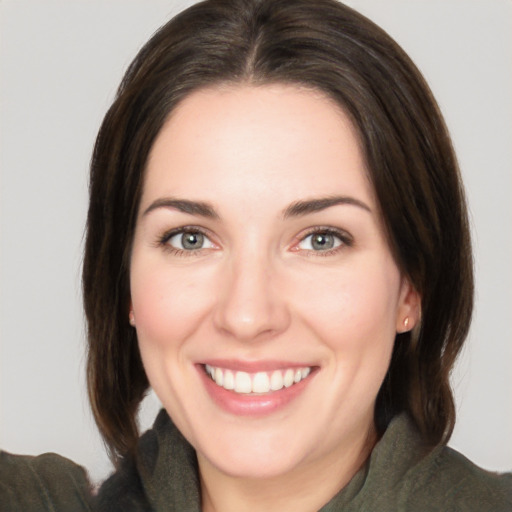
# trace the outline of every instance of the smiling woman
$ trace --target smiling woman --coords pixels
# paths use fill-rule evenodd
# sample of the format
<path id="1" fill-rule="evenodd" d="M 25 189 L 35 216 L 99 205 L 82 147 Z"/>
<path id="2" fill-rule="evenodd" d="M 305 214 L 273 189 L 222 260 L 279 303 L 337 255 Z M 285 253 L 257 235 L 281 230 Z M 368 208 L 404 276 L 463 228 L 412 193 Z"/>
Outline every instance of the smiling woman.
<path id="1" fill-rule="evenodd" d="M 295 496 L 306 511 L 324 502 L 361 467 L 378 437 L 373 425 L 375 398 L 388 369 L 396 333 L 412 329 L 419 319 L 419 296 L 394 263 L 353 124 L 331 99 L 299 85 L 217 85 L 190 94 L 166 122 L 153 145 L 148 160 L 130 262 L 131 309 L 145 371 L 154 389 L 176 425 L 197 450 L 199 467 L 212 500 L 224 475 L 277 479 L 281 482 L 319 479 L 318 492 Z M 180 208 L 183 199 L 167 201 L 165 197 L 185 198 L 194 208 Z M 225 503 L 211 509 L 227 510 Z M 274 494 L 272 504 L 277 508 L 279 501 Z"/>
<path id="2" fill-rule="evenodd" d="M 88 385 L 94 416 L 117 469 L 93 497 L 80 470 L 59 459 L 25 459 L 3 454 L 0 464 L 9 507 L 84 510 L 274 511 L 410 510 L 507 511 L 512 505 L 512 476 L 486 473 L 446 445 L 455 424 L 455 407 L 448 377 L 469 330 L 473 301 L 472 257 L 464 193 L 450 139 L 438 108 L 419 71 L 394 41 L 369 20 L 335 0 L 208 0 L 191 7 L 159 29 L 130 66 L 99 132 L 92 160 L 83 283 L 88 332 Z M 150 385 L 164 405 L 152 429 L 140 437 L 135 414 Z"/>

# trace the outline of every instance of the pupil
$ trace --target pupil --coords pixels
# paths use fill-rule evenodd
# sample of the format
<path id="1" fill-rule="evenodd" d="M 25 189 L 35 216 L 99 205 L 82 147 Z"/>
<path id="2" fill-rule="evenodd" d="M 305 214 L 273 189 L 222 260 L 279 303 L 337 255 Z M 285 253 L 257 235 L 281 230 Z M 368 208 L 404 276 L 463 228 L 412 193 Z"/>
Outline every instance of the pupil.
<path id="1" fill-rule="evenodd" d="M 334 239 L 332 235 L 324 234 L 318 234 L 314 236 L 312 242 L 312 247 L 315 249 L 323 250 L 332 248 L 334 245 Z"/>
<path id="2" fill-rule="evenodd" d="M 203 235 L 200 233 L 186 233 L 182 235 L 182 246 L 186 249 L 196 249 L 201 247 L 203 243 Z"/>

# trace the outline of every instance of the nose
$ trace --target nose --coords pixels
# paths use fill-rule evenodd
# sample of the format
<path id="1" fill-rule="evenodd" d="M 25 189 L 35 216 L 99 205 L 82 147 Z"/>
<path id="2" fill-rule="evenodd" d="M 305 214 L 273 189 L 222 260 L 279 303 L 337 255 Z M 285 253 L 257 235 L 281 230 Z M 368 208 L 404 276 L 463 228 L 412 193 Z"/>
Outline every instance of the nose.
<path id="1" fill-rule="evenodd" d="M 251 341 L 275 336 L 286 330 L 290 322 L 290 315 L 283 288 L 279 284 L 276 274 L 269 261 L 258 255 L 242 256 L 226 265 L 218 295 L 214 315 L 214 322 L 217 329 L 239 340 Z"/>

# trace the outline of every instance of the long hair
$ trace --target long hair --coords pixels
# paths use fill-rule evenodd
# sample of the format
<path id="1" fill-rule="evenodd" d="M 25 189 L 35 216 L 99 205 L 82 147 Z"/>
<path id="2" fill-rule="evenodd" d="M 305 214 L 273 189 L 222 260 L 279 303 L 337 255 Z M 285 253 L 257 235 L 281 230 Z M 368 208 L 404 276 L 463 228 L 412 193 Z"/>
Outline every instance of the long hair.
<path id="1" fill-rule="evenodd" d="M 429 446 L 447 441 L 454 427 L 455 411 L 449 380 L 450 372 L 468 332 L 473 304 L 472 257 L 465 200 L 456 159 L 442 115 L 423 77 L 405 53 L 380 27 L 337 0 L 209 0 L 191 6 L 162 27 L 141 50 L 127 71 L 98 134 L 91 165 L 90 194 L 83 274 L 83 292 L 88 331 L 88 390 L 94 416 L 114 461 L 134 449 L 138 436 L 136 414 L 149 384 L 139 354 L 136 335 L 128 323 L 130 254 L 148 154 L 165 120 L 177 105 L 193 91 L 217 84 L 295 84 L 324 92 L 344 109 L 357 129 L 368 172 L 381 210 L 390 249 L 400 270 L 422 296 L 422 323 L 411 333 L 397 334 L 390 367 L 377 397 L 375 412 L 376 428 L 382 433 L 396 413 L 408 411 Z"/>

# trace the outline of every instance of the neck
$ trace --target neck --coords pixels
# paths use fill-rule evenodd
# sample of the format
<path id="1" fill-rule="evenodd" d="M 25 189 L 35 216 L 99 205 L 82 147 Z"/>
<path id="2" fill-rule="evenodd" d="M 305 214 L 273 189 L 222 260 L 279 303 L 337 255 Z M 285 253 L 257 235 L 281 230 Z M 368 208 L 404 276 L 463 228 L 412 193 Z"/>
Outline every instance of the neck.
<path id="1" fill-rule="evenodd" d="M 332 452 L 320 461 L 315 461 L 282 475 L 265 478 L 252 478 L 238 477 L 222 473 L 198 453 L 199 468 L 201 481 L 202 512 L 263 512 L 307 512 L 318 510 L 347 485 L 352 478 L 364 464 L 377 440 L 375 431 L 373 429 L 367 435 L 363 434 L 359 443 Z"/>

